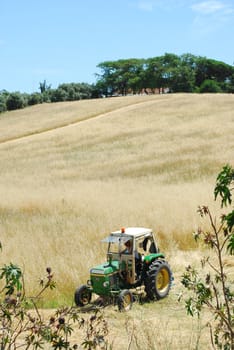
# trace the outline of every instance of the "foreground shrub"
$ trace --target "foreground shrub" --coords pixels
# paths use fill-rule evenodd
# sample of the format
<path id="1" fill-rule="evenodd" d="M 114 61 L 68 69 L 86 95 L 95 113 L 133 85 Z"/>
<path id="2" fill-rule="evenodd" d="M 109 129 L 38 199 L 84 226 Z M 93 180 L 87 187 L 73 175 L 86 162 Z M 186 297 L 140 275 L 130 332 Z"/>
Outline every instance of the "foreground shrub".
<path id="1" fill-rule="evenodd" d="M 234 255 L 234 211 L 231 206 L 232 204 L 232 192 L 234 188 L 234 170 L 228 165 L 223 168 L 217 178 L 216 185 L 214 192 L 215 198 L 221 197 L 221 209 L 224 205 L 231 211 L 227 214 L 222 214 L 219 221 L 213 216 L 210 210 L 207 206 L 199 207 L 198 211 L 202 218 L 208 218 L 210 225 L 210 231 L 204 231 L 200 229 L 195 233 L 194 237 L 196 241 L 202 239 L 204 244 L 214 252 L 215 258 L 213 259 L 209 256 L 204 257 L 201 262 L 202 270 L 205 271 L 205 275 L 195 270 L 192 266 L 188 266 L 185 273 L 183 274 L 182 283 L 189 291 L 190 295 L 186 302 L 186 308 L 188 313 L 193 317 L 196 313 L 199 317 L 204 305 L 208 308 L 209 312 L 213 315 L 213 320 L 209 323 L 212 346 L 219 349 L 234 350 L 234 296 L 233 283 L 228 277 L 225 264 L 225 258 L 227 254 Z"/>
<path id="2" fill-rule="evenodd" d="M 108 333 L 108 327 L 102 313 L 97 309 L 90 317 L 85 320 L 80 314 L 78 309 L 73 307 L 64 307 L 57 310 L 49 317 L 43 318 L 42 312 L 37 305 L 39 300 L 47 289 L 54 289 L 56 285 L 53 279 L 53 275 L 50 268 L 47 268 L 47 273 L 44 279 L 40 279 L 40 291 L 35 297 L 26 297 L 24 285 L 24 277 L 20 268 L 12 263 L 3 267 L 2 266 L 0 278 L 3 285 L 0 295 L 0 350 L 9 350 L 21 348 L 26 349 L 43 349 L 47 346 L 52 349 L 79 349 L 83 348 L 88 349 L 108 349 L 106 337 Z M 71 341 L 71 336 L 75 327 L 77 327 L 84 330 L 84 337 L 79 345 L 75 340 Z"/>

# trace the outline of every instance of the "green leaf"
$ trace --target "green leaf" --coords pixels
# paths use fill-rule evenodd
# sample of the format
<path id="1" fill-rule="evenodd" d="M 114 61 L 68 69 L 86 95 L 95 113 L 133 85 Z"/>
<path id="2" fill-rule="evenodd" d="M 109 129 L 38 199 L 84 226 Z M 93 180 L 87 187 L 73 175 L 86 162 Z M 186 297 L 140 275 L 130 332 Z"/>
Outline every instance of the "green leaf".
<path id="1" fill-rule="evenodd" d="M 234 210 L 225 216 L 225 220 L 227 224 L 228 231 L 231 232 L 234 226 Z"/>
<path id="2" fill-rule="evenodd" d="M 234 255 L 234 233 L 233 233 L 230 238 L 228 242 L 227 249 L 227 250 L 230 255 Z"/>
<path id="3" fill-rule="evenodd" d="M 5 288 L 8 291 L 5 293 L 9 295 L 14 293 L 15 287 L 17 291 L 23 290 L 22 289 L 22 285 L 21 281 L 22 275 L 21 269 L 18 266 L 11 263 L 9 264 L 11 265 L 4 265 L 4 266 L 1 270 L 2 272 L 0 276 L 0 280 L 1 279 L 5 278 L 6 283 Z"/>
<path id="4" fill-rule="evenodd" d="M 232 203 L 232 198 L 231 189 L 229 188 L 234 180 L 234 169 L 232 169 L 230 165 L 225 165 L 222 170 L 217 177 L 216 182 L 215 191 L 214 189 L 215 200 L 216 200 L 218 195 L 220 195 L 222 199 L 221 204 L 222 207 Z"/>

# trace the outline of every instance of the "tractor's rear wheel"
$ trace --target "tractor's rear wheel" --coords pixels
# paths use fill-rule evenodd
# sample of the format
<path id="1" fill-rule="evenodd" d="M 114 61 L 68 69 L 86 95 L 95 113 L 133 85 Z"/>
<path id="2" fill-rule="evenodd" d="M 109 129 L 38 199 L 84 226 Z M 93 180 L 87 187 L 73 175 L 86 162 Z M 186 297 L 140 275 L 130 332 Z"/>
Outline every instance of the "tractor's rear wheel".
<path id="1" fill-rule="evenodd" d="M 76 289 L 74 297 L 75 302 L 77 306 L 81 306 L 81 307 L 86 305 L 90 303 L 92 295 L 92 293 L 88 286 L 86 285 L 81 285 L 80 287 Z"/>
<path id="2" fill-rule="evenodd" d="M 129 311 L 132 307 L 133 300 L 133 296 L 131 292 L 128 290 L 123 290 L 119 295 L 117 301 L 119 311 Z"/>
<path id="3" fill-rule="evenodd" d="M 170 267 L 166 261 L 162 260 L 155 260 L 151 264 L 147 273 L 147 276 L 145 280 L 145 289 L 147 296 L 150 300 L 158 300 L 163 298 L 167 296 L 169 292 L 171 285 L 172 277 L 172 273 Z"/>

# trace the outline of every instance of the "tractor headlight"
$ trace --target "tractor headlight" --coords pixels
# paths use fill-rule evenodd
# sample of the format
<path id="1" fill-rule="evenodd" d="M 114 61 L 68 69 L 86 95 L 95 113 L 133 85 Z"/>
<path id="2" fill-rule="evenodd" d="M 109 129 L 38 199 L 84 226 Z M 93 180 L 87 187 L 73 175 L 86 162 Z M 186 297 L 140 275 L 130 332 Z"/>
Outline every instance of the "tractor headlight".
<path id="1" fill-rule="evenodd" d="M 103 287 L 107 288 L 109 286 L 109 282 L 107 281 L 106 280 L 103 284 Z"/>

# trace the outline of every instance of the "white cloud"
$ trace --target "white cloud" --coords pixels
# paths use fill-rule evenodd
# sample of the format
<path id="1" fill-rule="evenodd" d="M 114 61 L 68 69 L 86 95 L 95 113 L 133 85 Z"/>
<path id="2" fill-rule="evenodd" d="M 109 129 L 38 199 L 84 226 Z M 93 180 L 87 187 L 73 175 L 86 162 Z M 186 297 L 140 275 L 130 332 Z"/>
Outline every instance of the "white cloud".
<path id="1" fill-rule="evenodd" d="M 234 12 L 234 8 L 230 5 L 229 4 L 224 2 L 225 1 L 213 0 L 209 0 L 201 2 L 195 4 L 191 6 L 192 10 L 198 13 L 199 14 L 204 15 L 217 14 L 219 13 L 228 15 Z"/>
<path id="2" fill-rule="evenodd" d="M 193 26 L 199 31 L 204 33 L 202 34 L 210 33 L 214 32 L 220 29 L 222 26 L 227 25 L 227 22 L 233 21 L 234 9 L 233 5 L 227 1 L 219 0 L 206 0 L 201 2 L 197 2 L 192 5 L 191 8 L 196 14 L 196 15 L 193 21 Z"/>
<path id="3" fill-rule="evenodd" d="M 150 12 L 153 10 L 154 4 L 152 1 L 139 1 L 138 3 L 138 7 L 141 11 L 142 10 Z"/>
<path id="4" fill-rule="evenodd" d="M 227 0 L 207 0 L 203 1 L 199 1 L 195 3 L 191 6 L 192 11 L 196 14 L 193 20 L 193 30 L 197 37 L 198 35 L 203 37 L 213 33 L 219 30 L 223 27 L 227 25 L 227 22 L 233 21 L 234 10 L 234 6 Z"/>
<path id="5" fill-rule="evenodd" d="M 205 18 L 216 20 L 220 22 L 225 22 L 231 18 L 234 14 L 234 5 L 233 0 L 133 0 L 132 4 L 136 7 L 142 11 L 151 12 L 157 9 L 160 9 L 164 11 L 173 11 L 176 9 L 188 10 L 189 9 L 193 11 L 196 15 L 193 22 L 200 22 Z"/>
<path id="6" fill-rule="evenodd" d="M 203 2 L 202 2 L 192 5 L 192 10 L 201 14 L 209 14 L 214 13 L 223 9 L 224 8 L 224 4 L 219 1 L 205 1 Z"/>

